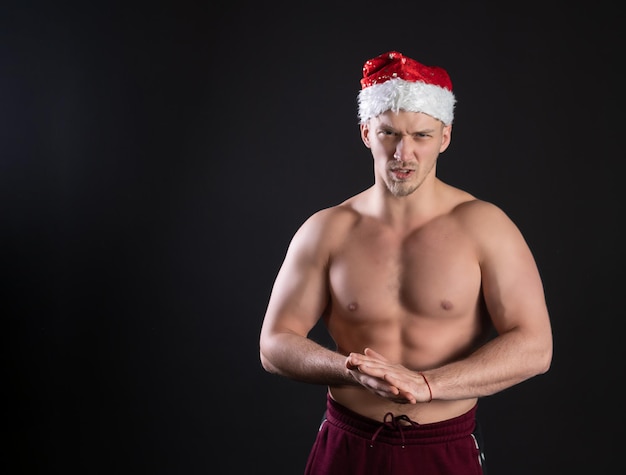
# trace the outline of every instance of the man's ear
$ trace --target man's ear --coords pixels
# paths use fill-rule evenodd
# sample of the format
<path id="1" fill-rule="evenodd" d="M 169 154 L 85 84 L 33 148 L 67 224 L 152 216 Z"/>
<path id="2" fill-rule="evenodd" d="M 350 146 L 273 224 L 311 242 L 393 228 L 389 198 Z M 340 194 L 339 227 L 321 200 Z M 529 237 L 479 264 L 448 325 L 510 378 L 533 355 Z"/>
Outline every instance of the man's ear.
<path id="1" fill-rule="evenodd" d="M 360 124 L 360 131 L 361 137 L 363 142 L 367 148 L 370 148 L 369 133 L 370 133 L 369 122 L 368 120 L 365 124 Z"/>
<path id="2" fill-rule="evenodd" d="M 440 148 L 440 153 L 444 152 L 447 149 L 451 142 L 452 124 L 448 124 L 450 125 L 444 126 L 442 133 L 442 140 Z"/>

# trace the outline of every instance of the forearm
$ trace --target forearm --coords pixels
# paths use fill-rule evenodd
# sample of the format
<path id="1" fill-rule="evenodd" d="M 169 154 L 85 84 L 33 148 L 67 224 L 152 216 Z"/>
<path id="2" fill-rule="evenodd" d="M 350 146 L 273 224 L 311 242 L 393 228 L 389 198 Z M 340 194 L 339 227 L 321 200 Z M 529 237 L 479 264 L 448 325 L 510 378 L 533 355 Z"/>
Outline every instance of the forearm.
<path id="1" fill-rule="evenodd" d="M 544 373 L 549 369 L 552 355 L 552 348 L 551 341 L 546 338 L 529 336 L 520 331 L 513 330 L 495 338 L 466 358 L 435 368 L 424 371 L 431 386 L 434 398 L 442 400 L 455 400 L 492 395 L 515 385 L 537 375 Z"/>
<path id="2" fill-rule="evenodd" d="M 294 380 L 315 384 L 329 385 L 356 384 L 345 365 L 346 357 L 319 344 L 307 338 L 294 334 L 282 333 L 266 338 L 262 341 L 260 356 L 263 367 L 268 372 L 287 377 Z"/>

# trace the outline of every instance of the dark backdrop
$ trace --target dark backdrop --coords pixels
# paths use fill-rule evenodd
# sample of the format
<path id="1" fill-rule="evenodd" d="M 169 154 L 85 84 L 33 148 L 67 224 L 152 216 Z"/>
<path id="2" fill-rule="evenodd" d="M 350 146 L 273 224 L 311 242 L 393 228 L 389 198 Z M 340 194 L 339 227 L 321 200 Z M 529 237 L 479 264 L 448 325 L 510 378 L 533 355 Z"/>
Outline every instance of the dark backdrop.
<path id="1" fill-rule="evenodd" d="M 371 157 L 358 138 L 356 100 L 363 61 L 392 48 L 450 71 L 458 101 L 452 145 L 440 159 L 441 178 L 503 207 L 522 229 L 538 260 L 552 316 L 555 342 L 554 364 L 548 373 L 480 402 L 492 475 L 551 474 L 584 471 L 603 474 L 618 461 L 624 415 L 620 383 L 624 373 L 623 306 L 622 197 L 618 196 L 623 152 L 621 23 L 608 5 L 564 2 L 236 2 L 173 2 L 157 5 L 129 2 L 3 2 L 0 18 L 0 193 L 5 356 L 5 436 L 9 441 L 3 463 L 16 466 L 10 473 L 300 474 L 324 409 L 324 388 L 289 381 L 264 373 L 258 361 L 258 335 L 270 289 L 292 233 L 307 216 L 371 185 Z"/>

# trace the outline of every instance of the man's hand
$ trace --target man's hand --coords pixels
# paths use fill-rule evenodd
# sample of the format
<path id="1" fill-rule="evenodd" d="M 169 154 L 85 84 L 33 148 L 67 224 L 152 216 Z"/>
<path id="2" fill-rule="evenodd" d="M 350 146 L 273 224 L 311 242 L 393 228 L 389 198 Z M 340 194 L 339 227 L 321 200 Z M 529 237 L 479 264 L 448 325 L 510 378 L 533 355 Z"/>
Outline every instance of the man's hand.
<path id="1" fill-rule="evenodd" d="M 391 363 L 381 355 L 370 348 L 366 348 L 363 354 L 355 353 L 350 353 L 346 360 L 346 365 L 357 382 L 376 394 L 397 403 L 414 404 L 418 402 L 417 395 L 424 394 L 424 402 L 428 401 L 428 387 L 425 394 L 420 385 L 424 385 L 424 380 L 414 372 L 401 365 Z"/>

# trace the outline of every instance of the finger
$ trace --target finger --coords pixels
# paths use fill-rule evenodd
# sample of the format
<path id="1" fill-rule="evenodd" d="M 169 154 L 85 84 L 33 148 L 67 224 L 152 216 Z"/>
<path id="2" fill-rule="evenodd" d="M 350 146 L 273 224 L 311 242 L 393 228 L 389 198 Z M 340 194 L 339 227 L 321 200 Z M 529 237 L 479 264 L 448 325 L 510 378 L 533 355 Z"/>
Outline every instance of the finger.
<path id="1" fill-rule="evenodd" d="M 400 390 L 396 387 L 379 378 L 374 377 L 355 371 L 351 371 L 352 376 L 363 386 L 383 397 L 389 398 L 398 396 L 400 394 Z"/>
<path id="2" fill-rule="evenodd" d="M 386 374 L 390 372 L 391 368 L 385 365 L 380 365 L 374 362 L 361 362 L 356 367 L 361 373 L 369 375 L 380 379 L 384 379 Z"/>
<path id="3" fill-rule="evenodd" d="M 388 361 L 384 356 L 372 349 L 368 347 L 369 348 L 365 348 L 364 353 L 367 356 L 375 358 L 384 362 L 388 362 Z"/>
<path id="4" fill-rule="evenodd" d="M 397 378 L 390 374 L 386 374 L 383 379 L 389 384 L 399 389 L 399 394 L 407 400 L 407 402 L 414 404 L 418 402 L 412 391 L 410 385 L 403 380 Z"/>
<path id="5" fill-rule="evenodd" d="M 363 359 L 364 355 L 362 355 L 358 353 L 351 353 L 346 357 L 346 361 L 345 363 L 347 367 L 351 369 L 357 367 L 365 361 L 367 361 L 367 359 Z"/>
<path id="6" fill-rule="evenodd" d="M 415 404 L 417 403 L 417 400 L 414 395 L 410 392 L 399 390 L 399 396 L 403 397 L 406 403 Z"/>
<path id="7" fill-rule="evenodd" d="M 358 364 L 354 359 L 352 356 L 352 354 L 351 354 L 347 356 L 345 361 L 345 365 L 348 369 L 353 370 L 358 368 Z"/>

